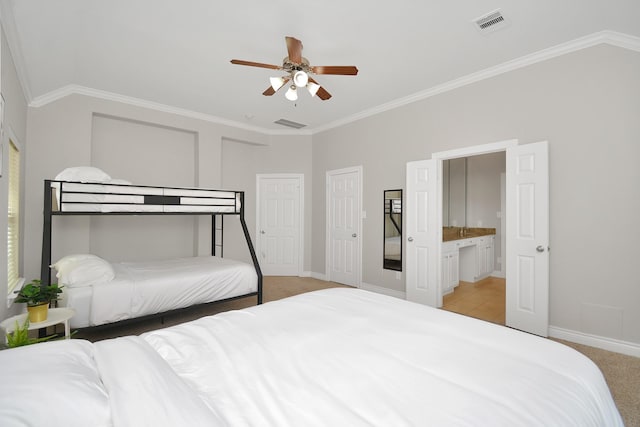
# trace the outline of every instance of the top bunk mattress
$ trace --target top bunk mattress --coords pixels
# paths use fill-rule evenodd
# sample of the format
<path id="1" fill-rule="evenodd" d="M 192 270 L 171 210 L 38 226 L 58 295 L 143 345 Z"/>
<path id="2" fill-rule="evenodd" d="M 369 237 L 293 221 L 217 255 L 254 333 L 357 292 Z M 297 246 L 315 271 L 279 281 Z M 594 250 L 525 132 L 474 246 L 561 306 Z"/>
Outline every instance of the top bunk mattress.
<path id="1" fill-rule="evenodd" d="M 103 183 L 90 183 L 49 180 L 51 191 L 51 212 L 84 213 L 152 212 L 161 213 L 240 213 L 242 192 L 193 188 L 161 187 Z"/>

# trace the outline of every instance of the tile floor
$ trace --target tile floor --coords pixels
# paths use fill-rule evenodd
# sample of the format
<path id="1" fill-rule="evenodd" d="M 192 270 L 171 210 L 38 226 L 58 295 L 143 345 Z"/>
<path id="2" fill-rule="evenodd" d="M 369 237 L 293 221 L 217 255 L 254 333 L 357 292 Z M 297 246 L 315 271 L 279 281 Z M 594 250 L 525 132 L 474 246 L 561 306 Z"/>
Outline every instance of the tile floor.
<path id="1" fill-rule="evenodd" d="M 503 325 L 505 324 L 505 279 L 492 277 L 489 277 L 475 283 L 461 282 L 454 290 L 454 292 L 444 296 L 442 309 Z"/>

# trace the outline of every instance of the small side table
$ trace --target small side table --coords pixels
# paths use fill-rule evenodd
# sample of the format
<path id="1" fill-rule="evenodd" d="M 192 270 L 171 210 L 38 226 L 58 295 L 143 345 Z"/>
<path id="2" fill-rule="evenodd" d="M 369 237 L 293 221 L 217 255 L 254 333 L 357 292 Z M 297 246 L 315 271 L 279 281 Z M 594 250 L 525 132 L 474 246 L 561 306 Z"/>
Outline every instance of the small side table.
<path id="1" fill-rule="evenodd" d="M 47 320 L 40 322 L 31 322 L 29 325 L 28 330 L 40 329 L 59 324 L 64 324 L 65 332 L 65 339 L 70 339 L 70 331 L 69 320 L 76 314 L 74 309 L 62 307 L 64 308 L 49 308 L 48 313 Z M 19 326 L 23 325 L 29 313 L 23 313 L 4 320 L 0 323 L 0 327 L 5 331 L 5 340 L 6 338 L 6 334 L 13 332 L 15 329 L 17 320 Z"/>

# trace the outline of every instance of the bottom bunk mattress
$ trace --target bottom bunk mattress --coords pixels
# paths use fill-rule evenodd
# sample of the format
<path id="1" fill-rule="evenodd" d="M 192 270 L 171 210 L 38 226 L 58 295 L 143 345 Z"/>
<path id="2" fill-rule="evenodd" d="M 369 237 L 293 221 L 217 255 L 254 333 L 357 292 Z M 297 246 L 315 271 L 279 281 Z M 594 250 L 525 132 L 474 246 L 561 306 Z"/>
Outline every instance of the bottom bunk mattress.
<path id="1" fill-rule="evenodd" d="M 100 325 L 191 306 L 198 304 L 216 301 L 257 292 L 257 275 L 254 267 L 246 263 L 213 256 L 204 256 L 154 261 L 112 263 L 115 276 L 112 280 L 85 286 L 64 287 L 62 305 L 76 309 L 76 314 L 71 320 L 71 327 L 77 328 Z"/>
<path id="2" fill-rule="evenodd" d="M 78 340 L 45 343 L 0 352 L 0 425 L 59 426 L 163 426 L 304 427 L 345 426 L 353 427 L 470 426 L 539 426 L 618 427 L 624 425 L 601 373 L 593 362 L 576 351 L 557 342 L 452 313 L 360 290 L 332 289 L 300 295 L 241 310 L 227 312 L 144 334 L 91 343 Z M 34 398 L 33 389 L 43 390 L 37 395 L 38 403 L 24 410 L 24 402 Z"/>

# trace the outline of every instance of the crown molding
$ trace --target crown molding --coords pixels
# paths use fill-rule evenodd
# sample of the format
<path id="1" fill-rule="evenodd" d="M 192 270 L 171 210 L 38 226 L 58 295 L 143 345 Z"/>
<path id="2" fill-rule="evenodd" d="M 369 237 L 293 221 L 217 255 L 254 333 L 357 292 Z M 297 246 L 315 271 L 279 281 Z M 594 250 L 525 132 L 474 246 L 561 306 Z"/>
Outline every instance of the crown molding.
<path id="1" fill-rule="evenodd" d="M 38 97 L 29 102 L 30 107 L 40 107 L 72 94 L 79 94 L 118 102 L 159 111 L 269 135 L 311 135 L 335 128 L 372 116 L 419 101 L 524 67 L 601 44 L 607 44 L 638 52 L 640 52 L 640 37 L 633 36 L 622 33 L 607 30 L 589 35 L 549 48 L 461 77 L 431 88 L 340 119 L 322 126 L 301 130 L 276 130 L 268 129 L 176 107 L 118 94 L 77 85 L 68 85 Z"/>
<path id="2" fill-rule="evenodd" d="M 640 53 L 640 38 L 622 33 L 607 30 L 592 34 L 506 62 L 490 68 L 455 79 L 445 83 L 361 112 L 313 129 L 314 134 L 341 126 L 431 97 L 449 91 L 521 68 L 557 57 L 601 44 L 607 44 L 635 51 Z"/>
<path id="3" fill-rule="evenodd" d="M 158 103 L 138 98 L 123 95 L 115 93 L 72 84 L 47 93 L 32 100 L 29 104 L 30 107 L 38 108 L 70 95 L 83 95 L 100 99 L 112 101 L 171 114 L 217 124 L 224 125 L 236 128 L 268 135 L 309 135 L 312 133 L 307 130 L 299 131 L 281 130 L 273 130 L 250 125 L 244 123 L 226 119 L 207 114 Z"/>
<path id="4" fill-rule="evenodd" d="M 12 8 L 8 1 L 0 0 L 0 20 L 14 64 L 19 82 L 22 88 L 26 103 L 29 104 L 32 99 L 32 93 L 24 58 L 22 54 L 22 46 L 15 26 L 15 22 Z"/>

